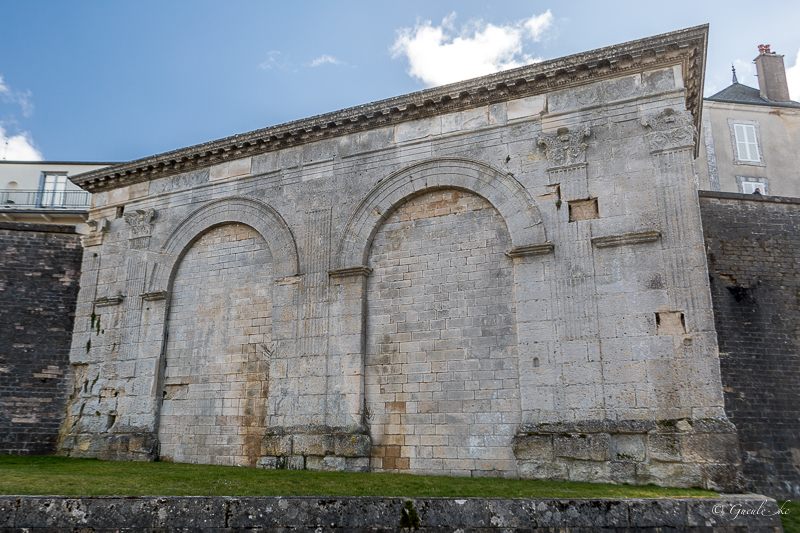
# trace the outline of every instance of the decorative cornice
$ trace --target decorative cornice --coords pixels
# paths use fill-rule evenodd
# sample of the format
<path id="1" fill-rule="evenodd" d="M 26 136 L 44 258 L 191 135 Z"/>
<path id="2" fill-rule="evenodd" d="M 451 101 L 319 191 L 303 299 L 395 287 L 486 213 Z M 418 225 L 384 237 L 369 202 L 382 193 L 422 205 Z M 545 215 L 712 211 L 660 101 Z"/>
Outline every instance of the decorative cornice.
<path id="1" fill-rule="evenodd" d="M 649 231 L 639 232 L 593 238 L 592 243 L 598 248 L 602 248 L 641 244 L 655 242 L 660 238 L 661 234 L 654 229 Z"/>
<path id="2" fill-rule="evenodd" d="M 118 305 L 122 303 L 124 297 L 121 295 L 117 295 L 115 296 L 98 298 L 93 302 L 95 307 L 102 307 L 113 306 Z"/>
<path id="3" fill-rule="evenodd" d="M 355 266 L 357 267 L 352 267 L 333 270 L 327 271 L 332 279 L 348 277 L 359 276 L 367 277 L 371 273 L 373 269 L 367 266 Z"/>
<path id="4" fill-rule="evenodd" d="M 643 71 L 681 64 L 686 92 L 686 106 L 691 112 L 699 131 L 702 106 L 702 92 L 708 32 L 708 25 L 702 25 L 530 65 L 477 78 L 266 128 L 73 176 L 71 181 L 86 190 L 96 193 L 211 166 L 220 163 L 325 139 L 387 126 L 431 116 L 498 103 Z"/>
<path id="5" fill-rule="evenodd" d="M 551 242 L 547 242 L 543 243 L 530 245 L 519 246 L 505 252 L 508 257 L 514 258 L 528 256 L 533 256 L 546 255 L 554 252 L 554 244 Z"/>

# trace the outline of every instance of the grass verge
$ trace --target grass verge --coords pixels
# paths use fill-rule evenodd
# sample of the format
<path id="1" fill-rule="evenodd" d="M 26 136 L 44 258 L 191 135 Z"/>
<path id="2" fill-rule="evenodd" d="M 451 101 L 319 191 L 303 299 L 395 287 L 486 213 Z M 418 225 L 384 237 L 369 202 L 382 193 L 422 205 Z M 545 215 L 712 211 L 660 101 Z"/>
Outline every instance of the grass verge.
<path id="1" fill-rule="evenodd" d="M 0 494 L 27 495 L 107 495 L 126 496 L 157 495 L 210 496 L 374 496 L 417 497 L 588 498 L 714 497 L 716 492 L 699 489 L 678 489 L 662 487 L 539 481 L 493 478 L 462 478 L 397 474 L 293 471 L 171 463 L 140 463 L 116 462 L 47 456 L 16 456 L 0 455 Z"/>
<path id="2" fill-rule="evenodd" d="M 785 533 L 800 533 L 800 502 L 779 502 L 779 506 L 782 509 L 781 520 Z"/>

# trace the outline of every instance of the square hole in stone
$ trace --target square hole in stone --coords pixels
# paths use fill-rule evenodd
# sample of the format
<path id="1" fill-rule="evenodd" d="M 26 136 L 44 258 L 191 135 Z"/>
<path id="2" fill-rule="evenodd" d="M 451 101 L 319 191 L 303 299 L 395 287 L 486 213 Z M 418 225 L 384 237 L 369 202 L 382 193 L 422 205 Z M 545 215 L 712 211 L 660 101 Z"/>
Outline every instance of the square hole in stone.
<path id="1" fill-rule="evenodd" d="M 569 222 L 594 219 L 599 218 L 598 206 L 596 198 L 590 198 L 590 199 L 570 201 L 568 202 L 569 208 Z"/>
<path id="2" fill-rule="evenodd" d="M 683 313 L 679 312 L 657 312 L 655 316 L 656 320 L 657 330 L 657 335 L 686 335 L 685 317 Z"/>

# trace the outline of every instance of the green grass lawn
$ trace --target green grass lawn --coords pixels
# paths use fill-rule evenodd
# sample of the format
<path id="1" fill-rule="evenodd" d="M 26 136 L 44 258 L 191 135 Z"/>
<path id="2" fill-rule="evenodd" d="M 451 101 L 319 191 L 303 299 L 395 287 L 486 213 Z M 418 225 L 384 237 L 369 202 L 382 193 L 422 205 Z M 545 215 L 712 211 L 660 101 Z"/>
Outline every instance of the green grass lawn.
<path id="1" fill-rule="evenodd" d="M 787 513 L 780 516 L 785 533 L 800 533 L 800 502 L 779 502 L 779 506 L 781 506 L 784 513 Z"/>
<path id="2" fill-rule="evenodd" d="M 18 495 L 115 495 L 119 496 L 160 495 L 291 496 L 295 495 L 326 496 L 462 497 L 543 498 L 582 498 L 701 497 L 716 496 L 714 492 L 698 489 L 674 489 L 661 487 L 537 481 L 491 478 L 461 478 L 396 474 L 321 472 L 259 469 L 157 462 L 151 463 L 109 462 L 92 459 L 81 459 L 46 456 L 16 456 L 0 455 L 0 493 Z"/>

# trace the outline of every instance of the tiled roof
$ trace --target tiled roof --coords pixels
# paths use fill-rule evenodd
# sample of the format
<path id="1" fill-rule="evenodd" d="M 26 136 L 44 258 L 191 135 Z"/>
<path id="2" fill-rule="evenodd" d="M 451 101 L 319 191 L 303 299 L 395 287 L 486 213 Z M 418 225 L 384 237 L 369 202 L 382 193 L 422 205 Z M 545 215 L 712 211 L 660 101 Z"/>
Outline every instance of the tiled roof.
<path id="1" fill-rule="evenodd" d="M 772 102 L 762 97 L 759 90 L 739 83 L 735 83 L 710 97 L 707 97 L 706 100 L 721 102 L 780 107 L 785 107 L 800 108 L 800 103 L 792 101 L 790 102 Z"/>

